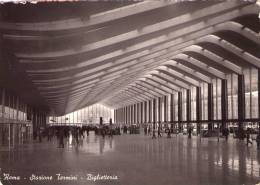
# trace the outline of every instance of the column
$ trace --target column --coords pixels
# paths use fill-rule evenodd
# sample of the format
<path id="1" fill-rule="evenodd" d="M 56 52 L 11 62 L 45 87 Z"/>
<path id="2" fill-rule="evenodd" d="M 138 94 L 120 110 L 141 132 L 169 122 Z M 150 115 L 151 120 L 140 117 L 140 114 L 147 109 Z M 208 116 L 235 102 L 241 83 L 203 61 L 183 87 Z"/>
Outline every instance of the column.
<path id="1" fill-rule="evenodd" d="M 222 79 L 221 82 L 221 107 L 222 123 L 222 128 L 226 128 L 227 125 L 226 124 L 228 116 L 228 100 L 227 85 L 227 81 L 226 79 Z"/>
<path id="2" fill-rule="evenodd" d="M 19 112 L 20 104 L 19 106 L 20 101 L 19 103 L 19 99 L 16 95 L 16 120 L 20 119 L 19 118 Z"/>
<path id="3" fill-rule="evenodd" d="M 125 120 L 125 107 L 120 108 L 122 109 L 122 119 L 121 124 L 124 124 Z"/>
<path id="4" fill-rule="evenodd" d="M 124 124 L 127 124 L 128 120 L 128 111 L 127 113 L 128 109 L 127 111 L 127 106 L 125 106 L 125 120 Z"/>
<path id="5" fill-rule="evenodd" d="M 143 115 L 144 111 L 143 108 L 144 110 L 143 102 L 141 102 L 140 105 L 141 112 L 140 113 L 140 123 L 143 124 L 144 122 L 143 117 L 144 113 Z"/>
<path id="6" fill-rule="evenodd" d="M 187 102 L 186 111 L 187 114 L 186 115 L 187 124 L 187 128 L 188 128 L 192 125 L 190 125 L 191 117 L 191 92 L 188 88 L 186 91 L 186 104 Z"/>
<path id="7" fill-rule="evenodd" d="M 114 109 L 114 122 L 117 123 L 116 111 L 118 110 Z"/>
<path id="8" fill-rule="evenodd" d="M 258 118 L 260 118 L 260 69 L 258 69 Z M 258 123 L 259 132 L 260 134 L 260 120 Z"/>
<path id="9" fill-rule="evenodd" d="M 171 94 L 170 97 L 170 119 L 171 127 L 171 131 L 173 131 L 174 123 L 173 125 L 175 111 L 174 110 L 175 106 L 174 108 L 174 94 Z"/>
<path id="10" fill-rule="evenodd" d="M 131 105 L 129 105 L 128 108 L 128 123 L 130 126 L 131 122 Z"/>
<path id="11" fill-rule="evenodd" d="M 137 115 L 136 113 L 137 117 L 137 121 L 136 119 L 138 125 L 140 122 L 139 123 L 140 111 L 140 104 L 138 102 L 136 105 L 137 107 L 136 111 L 137 109 Z"/>
<path id="12" fill-rule="evenodd" d="M 201 112 L 202 114 L 201 99 L 201 87 L 199 86 L 197 87 L 196 88 L 196 111 L 197 127 L 197 133 L 200 133 L 201 127 L 200 128 L 201 124 L 200 122 L 202 117 L 202 116 Z"/>
<path id="13" fill-rule="evenodd" d="M 138 124 L 138 103 L 136 103 L 135 106 L 135 123 Z"/>
<path id="14" fill-rule="evenodd" d="M 130 126 L 131 124 L 132 117 L 131 108 L 132 106 L 130 104 L 128 107 L 129 119 L 128 117 L 129 123 Z"/>
<path id="15" fill-rule="evenodd" d="M 161 124 L 162 118 L 161 120 L 162 116 L 162 104 L 161 97 L 159 97 L 158 100 L 158 106 L 157 104 L 158 110 L 158 124 L 159 128 L 157 129 L 161 129 Z"/>
<path id="16" fill-rule="evenodd" d="M 126 106 L 126 123 L 128 126 L 129 122 L 129 106 Z"/>
<path id="17" fill-rule="evenodd" d="M 131 124 L 134 124 L 134 105 L 131 105 Z"/>
<path id="18" fill-rule="evenodd" d="M 122 121 L 122 108 L 119 108 L 118 112 L 119 120 L 120 125 Z"/>
<path id="19" fill-rule="evenodd" d="M 213 106 L 213 85 L 212 83 L 208 83 L 208 128 L 209 132 L 211 130 L 213 130 L 213 125 L 212 121 L 214 117 L 213 114 L 213 109 L 214 111 Z"/>
<path id="20" fill-rule="evenodd" d="M 123 108 L 120 108 L 120 124 L 122 124 L 124 119 L 124 112 Z"/>
<path id="21" fill-rule="evenodd" d="M 35 109 L 32 109 L 32 115 L 33 113 L 32 117 L 33 129 L 34 140 L 36 140 L 37 134 L 38 125 L 37 124 L 37 114 Z M 29 112 L 28 114 L 30 114 Z"/>
<path id="22" fill-rule="evenodd" d="M 182 122 L 181 124 L 182 120 L 182 92 L 178 92 L 178 122 L 179 132 L 183 131 L 182 130 Z"/>
<path id="23" fill-rule="evenodd" d="M 127 105 L 125 108 L 125 122 L 123 123 L 127 124 L 127 116 L 128 118 L 127 113 Z"/>
<path id="24" fill-rule="evenodd" d="M 136 104 L 134 104 L 133 107 L 133 122 L 135 125 L 136 121 Z"/>
<path id="25" fill-rule="evenodd" d="M 120 123 L 120 109 L 121 108 L 117 109 L 117 123 Z"/>
<path id="26" fill-rule="evenodd" d="M 167 122 L 168 120 L 168 100 L 167 96 L 164 96 L 164 122 Z"/>
<path id="27" fill-rule="evenodd" d="M 153 113 L 153 138 L 157 137 L 155 136 L 156 122 L 156 108 L 155 110 L 156 104 L 156 99 L 153 99 L 153 111 L 152 109 Z"/>
<path id="28" fill-rule="evenodd" d="M 145 101 L 144 104 L 144 123 L 147 123 L 147 101 Z"/>
<path id="29" fill-rule="evenodd" d="M 245 118 L 245 84 L 244 75 L 238 75 L 238 115 L 239 129 L 239 133 L 241 133 L 243 128 L 243 122 Z M 242 139 L 242 135 L 239 135 L 239 138 Z"/>
<path id="30" fill-rule="evenodd" d="M 4 119 L 5 115 L 4 116 L 5 113 L 5 103 L 6 105 L 5 98 L 5 92 L 6 94 L 4 87 L 2 90 L 2 98 L 1 96 L 2 100 L 2 116 Z"/>
<path id="31" fill-rule="evenodd" d="M 151 109 L 152 105 L 152 100 L 149 100 L 149 104 L 148 117 L 148 122 L 151 123 L 152 118 L 151 120 L 152 111 L 152 107 Z"/>

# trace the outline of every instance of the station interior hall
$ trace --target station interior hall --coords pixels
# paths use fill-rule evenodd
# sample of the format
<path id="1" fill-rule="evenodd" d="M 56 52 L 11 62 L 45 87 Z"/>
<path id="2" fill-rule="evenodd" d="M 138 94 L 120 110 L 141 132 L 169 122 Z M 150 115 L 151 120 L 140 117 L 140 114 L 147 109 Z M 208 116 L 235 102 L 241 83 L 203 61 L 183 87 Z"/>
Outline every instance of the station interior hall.
<path id="1" fill-rule="evenodd" d="M 260 1 L 253 0 L 185 1 L 174 0 L 106 1 L 91 0 L 79 1 L 52 1 L 48 2 L 29 0 L 25 2 L 0 3 L 0 185 L 86 185 L 260 185 Z"/>

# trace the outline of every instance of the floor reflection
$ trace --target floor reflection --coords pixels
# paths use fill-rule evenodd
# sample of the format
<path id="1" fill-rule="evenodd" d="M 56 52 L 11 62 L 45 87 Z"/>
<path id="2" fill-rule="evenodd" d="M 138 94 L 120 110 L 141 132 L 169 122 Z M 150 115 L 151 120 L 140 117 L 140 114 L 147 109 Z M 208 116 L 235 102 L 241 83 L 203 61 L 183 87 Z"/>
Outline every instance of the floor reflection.
<path id="1" fill-rule="evenodd" d="M 79 143 L 77 145 L 75 137 L 74 139 L 71 133 L 67 139 L 66 146 L 69 148 L 77 148 L 79 151 L 98 155 L 107 152 L 113 151 L 114 142 L 113 137 L 108 137 L 103 138 L 99 136 L 94 134 L 94 132 L 90 132 L 90 135 L 88 136 L 84 135 L 84 137 L 80 137 L 79 139 Z"/>
<path id="2" fill-rule="evenodd" d="M 185 136 L 179 135 L 168 139 L 166 138 L 154 139 L 140 135 L 126 135 L 102 138 L 101 136 L 95 136 L 93 132 L 88 137 L 80 138 L 78 146 L 71 136 L 69 137 L 64 149 L 58 148 L 56 142 L 33 143 L 18 150 L 10 152 L 0 152 L 0 167 L 3 171 L 7 171 L 16 174 L 30 175 L 32 173 L 37 173 L 49 175 L 58 173 L 83 175 L 87 173 L 98 174 L 111 174 L 120 176 L 120 180 L 113 182 L 93 182 L 77 181 L 72 184 L 127 184 L 140 185 L 163 184 L 167 185 L 178 184 L 193 184 L 197 185 L 206 184 L 256 184 L 260 182 L 259 175 L 259 167 L 260 151 L 257 151 L 255 146 L 247 147 L 245 143 L 231 138 L 228 142 L 221 140 L 219 142 L 213 138 L 205 138 L 201 139 L 196 137 L 189 139 Z M 21 182 L 20 184 L 33 184 L 35 183 Z M 19 184 L 18 182 L 10 182 L 13 184 Z M 57 181 L 51 184 L 59 184 Z"/>

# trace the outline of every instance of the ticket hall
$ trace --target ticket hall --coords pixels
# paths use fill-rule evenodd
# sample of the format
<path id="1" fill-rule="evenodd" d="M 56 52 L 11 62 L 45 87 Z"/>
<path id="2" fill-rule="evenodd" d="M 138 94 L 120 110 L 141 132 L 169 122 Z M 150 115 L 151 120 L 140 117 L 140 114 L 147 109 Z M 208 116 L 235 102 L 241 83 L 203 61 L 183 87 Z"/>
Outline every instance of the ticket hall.
<path id="1" fill-rule="evenodd" d="M 44 1 L 29 0 L 21 2 L 0 3 L 0 185 L 44 185 L 48 184 L 59 185 L 199 185 L 254 185 L 260 183 L 260 16 L 260 1 L 225 0 L 217 1 L 140 0 L 116 1 Z"/>

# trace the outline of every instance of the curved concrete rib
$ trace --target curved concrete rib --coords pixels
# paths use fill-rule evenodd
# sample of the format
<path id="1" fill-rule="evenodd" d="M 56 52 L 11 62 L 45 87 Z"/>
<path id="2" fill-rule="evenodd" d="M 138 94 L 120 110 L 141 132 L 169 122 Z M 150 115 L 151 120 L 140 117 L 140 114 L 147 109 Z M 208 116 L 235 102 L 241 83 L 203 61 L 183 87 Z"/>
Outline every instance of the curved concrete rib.
<path id="1" fill-rule="evenodd" d="M 136 87 L 138 85 L 132 84 L 129 85 L 123 89 L 116 93 L 105 98 L 103 101 L 111 101 L 109 100 L 114 98 L 112 97 L 117 97 L 117 94 L 119 94 L 127 90 L 128 91 L 132 92 L 139 96 L 143 96 L 147 98 L 148 99 L 150 99 L 154 97 L 154 95 L 153 95 L 149 92 L 143 89 L 138 89 L 140 88 Z"/>
<path id="2" fill-rule="evenodd" d="M 209 35 L 209 36 L 202 38 L 197 39 L 198 44 L 199 43 L 204 42 L 209 42 L 218 45 L 228 51 L 238 56 L 246 61 L 252 65 L 253 65 L 258 68 L 260 68 L 260 59 L 256 57 L 245 51 L 244 51 L 238 47 L 222 39 L 221 38 L 214 35 Z M 260 37 L 259 35 L 257 42 L 260 42 Z"/>
<path id="3" fill-rule="evenodd" d="M 166 75 L 161 72 L 158 71 L 158 75 L 157 73 L 155 74 L 151 73 L 151 75 L 155 76 L 155 77 L 165 81 L 169 83 L 170 84 L 171 84 L 180 88 L 189 89 L 190 89 L 191 86 L 186 83 L 182 82 L 183 81 L 177 80 L 177 79 Z"/>
<path id="4" fill-rule="evenodd" d="M 126 87 L 126 85 L 133 82 L 133 80 L 134 82 L 133 77 L 130 78 L 121 80 L 121 79 L 114 85 L 110 85 L 112 86 L 101 93 L 96 95 L 98 96 L 95 97 L 101 97 L 101 99 L 108 98 L 106 97 L 113 96 L 115 92 L 116 92 L 122 88 Z M 136 75 L 134 79 L 138 78 L 144 75 Z M 148 69 L 147 71 L 149 71 Z"/>
<path id="5" fill-rule="evenodd" d="M 192 45 L 197 43 L 195 42 L 199 42 L 199 39 L 195 39 L 200 35 L 204 35 L 221 29 L 213 29 L 218 27 L 212 27 L 210 30 L 206 29 L 207 30 L 200 31 L 199 30 L 200 34 L 195 33 L 189 36 L 187 36 L 183 39 L 179 40 L 174 40 L 160 45 L 161 47 L 158 46 L 151 49 L 149 53 L 152 54 L 155 52 L 159 52 L 166 53 L 170 51 L 175 51 L 179 49 L 183 49 L 183 47 Z M 113 54 L 109 55 L 105 55 L 101 57 L 98 57 L 94 59 L 87 62 L 82 62 L 81 65 L 70 67 L 56 69 L 52 69 L 42 70 L 41 69 L 37 70 L 27 70 L 27 72 L 36 74 L 39 73 L 52 73 L 73 70 L 81 68 L 86 68 L 92 64 L 97 64 L 95 63 L 101 62 L 113 56 Z M 141 52 L 134 55 L 133 57 L 129 56 L 125 58 L 119 59 L 114 62 L 114 64 L 119 64 L 124 62 L 131 58 L 136 59 L 141 56 L 148 57 L 144 55 L 148 55 L 148 51 L 146 49 L 144 53 L 143 50 L 141 54 Z M 250 40 L 254 38 L 253 42 L 259 42 L 259 36 L 255 33 L 251 31 L 249 32 L 245 31 L 248 29 L 243 29 L 243 31 L 239 31 L 244 34 L 240 34 L 244 36 L 245 36 L 250 39 Z M 235 30 L 241 29 L 242 25 L 234 24 L 236 23 L 231 23 L 231 25 L 229 24 L 225 24 L 225 26 L 229 25 L 228 27 L 236 28 Z M 184 42 L 184 40 L 190 40 L 190 37 L 194 38 L 194 39 L 190 41 Z M 87 72 L 85 72 L 77 75 L 77 76 L 81 76 L 82 75 Z M 224 25 L 219 26 L 223 28 Z M 138 60 L 142 60 L 144 58 L 142 58 Z M 119 51 L 118 54 L 120 53 Z"/>
<path id="6" fill-rule="evenodd" d="M 209 40 L 207 39 L 206 39 L 207 41 Z M 212 39 L 215 40 L 217 39 Z M 215 38 L 215 37 L 214 36 L 214 38 Z M 201 41 L 201 40 L 200 39 L 200 41 Z M 197 75 L 197 74 L 196 73 L 196 75 Z"/>
<path id="7" fill-rule="evenodd" d="M 167 67 L 167 65 L 162 67 L 166 67 L 164 68 L 159 68 L 155 70 L 158 70 L 160 74 L 161 73 L 160 75 L 164 77 L 173 81 L 176 81 L 178 79 L 187 84 L 195 86 L 199 86 L 200 85 L 200 81 L 192 79 L 192 78 L 180 73 L 179 72 L 174 70 Z"/>
<path id="8" fill-rule="evenodd" d="M 177 17 L 166 21 L 145 27 L 140 30 L 136 30 L 113 37 L 100 41 L 82 46 L 80 50 L 71 49 L 59 51 L 34 54 L 16 53 L 17 58 L 49 59 L 71 56 L 76 55 L 87 52 L 107 46 L 122 42 L 127 40 L 139 37 L 171 27 L 198 19 L 199 18 L 203 18 L 206 16 L 213 15 L 214 13 L 221 12 L 226 9 L 233 7 L 225 6 L 225 2 L 220 5 L 219 4 L 217 9 L 214 5 L 211 8 L 207 7 L 203 12 L 202 9 L 193 13 L 192 16 L 190 14 L 184 15 L 183 14 L 184 18 Z M 234 10 L 229 12 L 222 15 L 211 18 L 206 21 L 202 21 L 191 26 L 188 26 L 183 29 L 181 29 L 174 31 L 166 36 L 158 37 L 151 39 L 150 43 L 153 40 L 157 42 L 161 42 L 181 36 L 188 33 L 186 32 L 192 32 L 230 20 L 242 15 L 251 14 L 255 11 L 256 15 L 258 10 L 259 12 L 259 8 L 253 5 L 248 5 L 238 10 Z M 125 48 L 125 52 L 128 52 L 132 50 L 131 46 L 130 48 Z"/>
<path id="9" fill-rule="evenodd" d="M 155 85 L 158 89 L 166 91 L 170 93 L 176 92 L 180 91 L 180 88 L 176 87 L 172 87 L 164 81 L 159 79 L 156 79 L 152 77 L 145 77 L 146 81 L 144 81 L 152 84 Z"/>
<path id="10" fill-rule="evenodd" d="M 219 56 L 215 54 L 210 51 L 206 50 L 207 49 L 200 47 L 202 46 L 195 45 L 193 45 L 191 46 L 184 49 L 183 48 L 183 52 L 188 52 L 190 51 L 195 52 L 209 59 L 213 62 L 219 65 L 224 67 L 233 72 L 238 74 L 242 74 L 242 68 L 227 60 L 222 57 Z"/>
<path id="11" fill-rule="evenodd" d="M 93 95 L 89 95 L 82 98 L 82 102 L 76 107 L 80 107 L 85 104 L 85 100 L 86 101 L 89 99 L 99 100 L 99 101 L 105 97 L 106 97 L 110 94 L 116 91 L 120 90 L 120 88 L 124 87 L 128 84 L 132 82 L 137 78 L 141 77 L 143 74 L 144 73 L 152 69 L 148 68 L 144 68 L 140 70 L 145 70 L 141 72 L 139 72 L 133 76 L 125 76 L 124 74 L 123 78 L 117 78 L 110 84 L 108 84 L 107 89 L 102 89 L 97 92 L 93 93 L 91 94 Z"/>
<path id="12" fill-rule="evenodd" d="M 10 23 L 0 22 L 0 29 L 16 30 L 37 31 L 57 31 L 62 30 L 77 29 L 96 25 L 115 20 L 129 16 L 141 13 L 155 9 L 170 5 L 176 3 L 175 1 L 143 1 L 145 2 L 141 2 L 115 9 L 100 13 L 91 15 L 86 19 L 79 18 L 75 18 L 58 21 L 47 22 L 33 23 Z"/>
<path id="13" fill-rule="evenodd" d="M 213 68 L 193 58 L 185 54 L 179 54 L 175 56 L 171 59 L 176 60 L 178 60 L 178 64 L 179 63 L 183 64 L 183 65 L 187 64 L 191 64 L 201 69 L 200 70 L 199 72 L 203 73 L 203 71 L 204 71 L 218 78 L 225 79 L 225 75 L 224 73 Z M 181 61 L 180 63 L 179 59 L 181 59 Z"/>
<path id="14" fill-rule="evenodd" d="M 211 41 L 212 40 L 214 41 L 214 43 L 218 44 L 217 40 L 219 40 L 219 38 L 215 36 L 208 36 L 197 40 L 197 42 Z M 88 78 L 78 80 L 80 81 L 74 81 L 71 85 L 71 83 L 67 84 L 63 84 L 60 86 L 58 86 L 56 85 L 52 87 L 55 88 L 70 86 L 73 84 L 75 85 L 75 84 L 86 81 L 92 78 L 93 79 L 92 77 L 86 77 Z M 232 66 L 235 67 L 232 69 L 238 73 L 241 73 L 241 67 L 239 70 L 238 67 L 235 68 L 236 65 L 230 65 L 230 64 L 231 63 L 226 60 L 222 61 L 223 64 L 221 65 L 227 66 L 230 70 Z M 199 47 L 202 53 L 207 53 L 207 50 L 205 50 L 202 48 L 197 46 L 191 46 L 181 51 L 186 51 L 193 50 L 192 48 L 194 47 L 196 51 Z M 163 55 L 165 56 L 160 57 L 160 59 L 175 58 L 176 58 L 175 52 L 174 54 L 170 53 L 167 55 Z M 214 69 L 211 70 L 213 70 L 212 74 L 220 78 L 224 78 L 223 73 L 221 77 L 215 73 L 214 73 Z M 187 56 L 186 59 L 190 60 L 192 58 Z M 228 66 L 223 63 L 227 62 Z M 206 70 L 209 68 L 205 68 L 204 66 L 204 70 Z M 251 64 L 255 64 L 253 63 L 249 61 Z M 142 63 L 141 63 L 137 65 L 142 65 Z M 123 71 L 119 72 L 121 73 L 125 72 Z M 51 86 L 48 88 L 52 88 Z M 228 49 L 228 47 L 225 48 Z M 247 55 L 245 54 L 244 54 L 245 56 Z M 245 58 L 242 56 L 241 56 L 241 57 Z M 147 62 L 150 63 L 150 61 Z M 123 70 L 125 69 L 123 68 L 122 68 Z M 209 39 L 210 37 L 211 39 Z M 208 54 L 207 56 L 209 56 Z M 245 59 L 247 59 L 246 57 Z M 219 61 L 218 62 L 219 64 Z M 103 73 L 102 74 L 103 76 Z"/>

